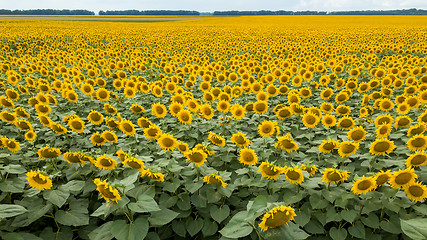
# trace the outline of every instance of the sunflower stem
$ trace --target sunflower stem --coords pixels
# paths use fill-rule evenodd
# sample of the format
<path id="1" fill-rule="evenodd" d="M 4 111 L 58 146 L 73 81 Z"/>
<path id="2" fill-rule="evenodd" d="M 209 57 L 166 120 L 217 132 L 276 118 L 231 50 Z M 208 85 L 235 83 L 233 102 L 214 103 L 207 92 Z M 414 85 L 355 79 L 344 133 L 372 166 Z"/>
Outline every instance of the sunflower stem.
<path id="1" fill-rule="evenodd" d="M 264 240 L 260 234 L 258 230 L 255 226 L 253 226 L 255 225 L 250 222 L 247 223 L 255 230 L 255 231 L 257 235 L 259 240 Z"/>
<path id="2" fill-rule="evenodd" d="M 331 183 L 329 182 L 327 186 L 327 189 L 329 192 L 330 188 Z"/>

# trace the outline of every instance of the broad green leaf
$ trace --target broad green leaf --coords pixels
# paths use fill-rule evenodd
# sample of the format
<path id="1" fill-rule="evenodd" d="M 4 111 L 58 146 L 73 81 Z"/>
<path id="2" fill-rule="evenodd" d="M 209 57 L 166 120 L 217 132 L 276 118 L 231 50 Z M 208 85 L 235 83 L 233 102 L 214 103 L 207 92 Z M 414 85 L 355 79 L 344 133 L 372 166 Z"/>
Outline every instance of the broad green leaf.
<path id="1" fill-rule="evenodd" d="M 5 240 L 42 240 L 42 238 L 40 238 L 33 234 L 24 232 L 15 232 L 11 233 L 7 233 L 2 236 L 2 239 Z"/>
<path id="2" fill-rule="evenodd" d="M 348 232 L 354 237 L 358 238 L 365 239 L 365 227 L 360 221 L 356 221 L 355 224 L 354 224 L 348 228 Z"/>
<path id="3" fill-rule="evenodd" d="M 176 212 L 169 209 L 162 209 L 159 211 L 151 212 L 151 215 L 148 220 L 152 224 L 150 225 L 155 225 L 162 226 L 168 223 L 174 219 L 180 214 Z"/>
<path id="4" fill-rule="evenodd" d="M 343 210 L 342 212 L 341 210 L 341 214 L 340 212 L 342 218 L 346 221 L 350 223 L 353 223 L 356 218 L 358 214 L 355 210 Z"/>
<path id="5" fill-rule="evenodd" d="M 369 217 L 362 217 L 361 219 L 364 225 L 365 225 L 372 228 L 378 228 L 379 226 L 379 220 L 377 216 L 374 214 L 372 213 L 367 216 Z"/>
<path id="6" fill-rule="evenodd" d="M 45 199 L 59 207 L 60 207 L 65 203 L 68 198 L 70 194 L 68 191 L 54 190 L 51 189 L 44 191 L 43 195 L 44 199 Z"/>
<path id="7" fill-rule="evenodd" d="M 400 219 L 401 226 L 403 233 L 412 239 L 417 240 L 427 239 L 427 218 L 415 218 L 417 219 L 412 219 L 406 220 Z"/>
<path id="8" fill-rule="evenodd" d="M 172 230 L 177 234 L 182 237 L 185 237 L 187 232 L 185 225 L 185 222 L 182 220 L 174 220 L 172 223 Z"/>
<path id="9" fill-rule="evenodd" d="M 213 205 L 210 209 L 210 214 L 213 219 L 217 222 L 220 223 L 227 218 L 230 214 L 230 210 L 227 204 L 223 206 L 218 208 L 216 205 Z"/>
<path id="10" fill-rule="evenodd" d="M 4 171 L 11 174 L 21 174 L 27 172 L 27 170 L 22 165 L 10 164 L 8 165 L 3 167 Z"/>
<path id="11" fill-rule="evenodd" d="M 150 196 L 142 194 L 143 195 L 138 196 L 138 201 L 133 203 L 129 203 L 128 206 L 132 211 L 140 213 L 149 212 L 153 212 L 162 210 L 158 207 L 158 206 L 157 202 Z"/>
<path id="12" fill-rule="evenodd" d="M 298 227 L 297 225 L 291 222 L 288 222 L 288 225 L 285 224 L 279 227 L 269 229 L 265 231 L 264 232 L 260 231 L 261 236 L 265 239 L 272 240 L 301 240 L 305 239 L 310 236 L 309 235 Z"/>
<path id="13" fill-rule="evenodd" d="M 190 182 L 185 184 L 185 188 L 191 193 L 193 193 L 200 189 L 203 185 L 203 181 L 199 181 L 197 182 Z"/>
<path id="14" fill-rule="evenodd" d="M 211 236 L 218 232 L 218 226 L 215 222 L 210 220 L 209 218 L 205 218 L 204 223 L 202 230 L 203 235 L 204 237 Z"/>
<path id="15" fill-rule="evenodd" d="M 114 237 L 111 233 L 110 230 L 113 224 L 113 220 L 109 222 L 105 223 L 91 232 L 90 234 L 89 232 L 89 239 L 92 240 L 109 240 L 113 238 Z"/>
<path id="16" fill-rule="evenodd" d="M 260 195 L 258 196 L 257 196 L 253 202 L 249 202 L 247 208 L 247 209 L 250 214 L 254 214 L 255 212 L 262 211 L 267 207 L 267 200 L 264 196 Z"/>
<path id="17" fill-rule="evenodd" d="M 201 218 L 194 219 L 190 218 L 187 218 L 185 222 L 185 226 L 187 230 L 191 237 L 195 236 L 203 227 L 203 219 Z"/>
<path id="18" fill-rule="evenodd" d="M 55 219 L 60 223 L 64 225 L 71 226 L 81 226 L 89 224 L 89 217 L 87 213 L 87 208 L 86 211 L 71 210 L 67 211 L 60 210 L 55 213 Z"/>
<path id="19" fill-rule="evenodd" d="M 308 232 L 312 234 L 324 234 L 325 231 L 321 223 L 315 219 L 312 218 L 304 227 L 304 229 Z"/>
<path id="20" fill-rule="evenodd" d="M 244 237 L 250 234 L 253 230 L 253 229 L 248 223 L 249 218 L 250 220 L 249 213 L 245 211 L 244 212 L 240 212 L 234 215 L 227 225 L 221 230 L 219 231 L 224 237 L 233 238 L 237 238 Z"/>
<path id="21" fill-rule="evenodd" d="M 77 180 L 73 180 L 65 184 L 60 186 L 59 189 L 60 189 L 64 192 L 78 192 L 82 190 L 85 184 L 85 181 Z"/>
<path id="22" fill-rule="evenodd" d="M 380 222 L 380 227 L 384 230 L 391 233 L 396 234 L 400 234 L 402 231 L 400 225 L 399 226 L 400 222 L 398 220 L 397 222 L 391 221 L 386 221 L 384 220 Z M 394 219 L 389 219 L 392 220 Z"/>
<path id="23" fill-rule="evenodd" d="M 346 230 L 342 228 L 338 229 L 336 227 L 332 227 L 329 232 L 330 237 L 334 240 L 341 240 L 346 239 L 347 235 L 347 231 Z"/>
<path id="24" fill-rule="evenodd" d="M 111 227 L 110 231 L 114 237 L 118 240 L 137 240 L 144 239 L 148 232 L 149 225 L 147 219 L 144 217 L 140 217 L 133 222 L 134 223 L 127 224 L 125 220 L 118 220 L 114 221 Z"/>
<path id="25" fill-rule="evenodd" d="M 0 219 L 5 218 L 17 216 L 27 212 L 27 209 L 22 206 L 13 204 L 0 204 Z"/>

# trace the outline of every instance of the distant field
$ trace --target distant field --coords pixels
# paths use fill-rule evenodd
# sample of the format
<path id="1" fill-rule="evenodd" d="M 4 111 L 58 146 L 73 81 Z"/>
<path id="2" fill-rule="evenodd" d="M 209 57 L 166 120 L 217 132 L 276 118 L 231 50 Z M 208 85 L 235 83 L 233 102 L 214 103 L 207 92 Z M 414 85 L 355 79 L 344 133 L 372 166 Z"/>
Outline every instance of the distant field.
<path id="1" fill-rule="evenodd" d="M 123 21 L 136 22 L 136 21 L 140 22 L 161 21 L 167 21 L 188 20 L 192 20 L 204 18 L 208 18 L 210 17 L 194 16 L 30 16 L 26 15 L 22 16 L 18 15 L 12 15 L 4 16 L 0 15 L 0 20 L 49 20 L 72 21 Z"/>

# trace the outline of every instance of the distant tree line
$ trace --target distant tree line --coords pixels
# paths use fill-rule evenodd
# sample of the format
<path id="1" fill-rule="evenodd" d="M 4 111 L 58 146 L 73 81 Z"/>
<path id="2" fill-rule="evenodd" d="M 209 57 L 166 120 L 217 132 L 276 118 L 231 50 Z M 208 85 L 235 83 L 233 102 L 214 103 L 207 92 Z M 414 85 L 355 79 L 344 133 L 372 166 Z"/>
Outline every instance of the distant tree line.
<path id="1" fill-rule="evenodd" d="M 262 10 L 260 11 L 216 11 L 212 14 L 215 15 L 326 15 L 327 13 L 328 12 L 320 11 L 295 11 L 297 12 L 291 11 L 286 11 L 282 10 L 276 11 Z"/>
<path id="2" fill-rule="evenodd" d="M 333 15 L 427 15 L 427 10 L 417 9 L 413 8 L 413 9 L 393 10 L 376 10 L 356 11 L 339 11 L 331 12 L 328 14 Z"/>
<path id="3" fill-rule="evenodd" d="M 200 15 L 200 12 L 196 11 L 184 10 L 141 10 L 143 11 L 135 10 L 109 10 L 105 11 L 99 11 L 99 15 Z"/>
<path id="4" fill-rule="evenodd" d="M 286 11 L 282 10 L 276 11 L 263 10 L 259 11 L 215 11 L 212 15 L 427 15 L 427 10 L 418 9 L 412 8 L 414 9 L 394 10 L 371 10 L 349 11 L 335 11 L 331 12 L 321 11 Z"/>
<path id="5" fill-rule="evenodd" d="M 95 15 L 95 13 L 91 11 L 85 10 L 70 10 L 66 9 L 62 10 L 48 9 L 42 9 L 22 10 L 14 10 L 0 9 L 0 15 Z"/>

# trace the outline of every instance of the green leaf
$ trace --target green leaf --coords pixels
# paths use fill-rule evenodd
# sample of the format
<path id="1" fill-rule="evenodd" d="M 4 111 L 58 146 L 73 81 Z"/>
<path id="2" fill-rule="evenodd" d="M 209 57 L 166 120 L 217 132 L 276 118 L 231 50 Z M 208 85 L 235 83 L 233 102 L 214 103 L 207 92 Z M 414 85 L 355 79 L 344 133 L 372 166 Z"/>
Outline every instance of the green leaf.
<path id="1" fill-rule="evenodd" d="M 413 207 L 413 209 L 417 211 L 422 214 L 427 215 L 427 205 L 423 204 L 425 205 L 416 206 L 415 204 Z"/>
<path id="2" fill-rule="evenodd" d="M 174 220 L 172 223 L 172 230 L 177 234 L 182 237 L 185 237 L 187 232 L 185 226 L 185 222 L 181 220 Z"/>
<path id="3" fill-rule="evenodd" d="M 343 210 L 342 212 L 341 210 L 341 214 L 340 212 L 342 218 L 346 221 L 350 223 L 353 223 L 356 218 L 358 214 L 355 210 Z"/>
<path id="4" fill-rule="evenodd" d="M 198 233 L 203 227 L 203 219 L 199 218 L 195 219 L 189 218 L 187 218 L 185 224 L 187 231 L 190 235 L 192 237 Z"/>
<path id="5" fill-rule="evenodd" d="M 180 214 L 176 212 L 169 209 L 161 209 L 160 211 L 152 212 L 151 211 L 151 215 L 149 218 L 149 222 L 152 224 L 150 225 L 155 225 L 162 226 L 168 223 L 174 219 Z"/>
<path id="6" fill-rule="evenodd" d="M 85 181 L 77 180 L 73 180 L 64 185 L 62 185 L 58 188 L 64 192 L 69 192 L 67 191 L 74 192 L 78 192 L 82 190 L 85 184 Z"/>
<path id="7" fill-rule="evenodd" d="M 279 227 L 273 228 L 266 231 L 260 232 L 261 236 L 265 239 L 272 240 L 301 240 L 305 239 L 310 236 L 309 235 L 298 227 L 297 225 L 291 222 L 288 222 L 288 225 L 283 225 Z"/>
<path id="8" fill-rule="evenodd" d="M 346 239 L 347 235 L 347 231 L 346 230 L 342 228 L 338 229 L 336 227 L 332 227 L 329 232 L 330 237 L 334 240 L 339 240 Z"/>
<path id="9" fill-rule="evenodd" d="M 109 222 L 105 223 L 99 227 L 94 230 L 88 235 L 90 240 L 109 240 L 113 238 L 114 237 L 111 233 L 110 230 L 113 224 L 113 220 Z"/>
<path id="10" fill-rule="evenodd" d="M 53 205 L 49 202 L 45 202 L 47 203 L 44 205 L 38 205 L 37 207 L 29 209 L 28 215 L 28 219 L 30 223 L 35 221 L 43 216 L 51 209 Z"/>
<path id="11" fill-rule="evenodd" d="M 147 219 L 144 217 L 140 217 L 130 224 L 126 224 L 126 220 L 118 220 L 114 221 L 111 227 L 110 231 L 114 237 L 118 240 L 137 240 L 144 239 L 148 232 L 149 225 Z"/>
<path id="12" fill-rule="evenodd" d="M 264 196 L 260 195 L 258 196 L 257 196 L 253 202 L 249 202 L 247 206 L 247 211 L 248 209 L 249 214 L 254 214 L 259 211 L 263 211 L 267 206 L 267 200 Z"/>
<path id="13" fill-rule="evenodd" d="M 15 232 L 11 233 L 8 233 L 3 235 L 2 238 L 4 240 L 42 240 L 42 238 L 40 238 L 30 233 L 22 232 Z"/>
<path id="14" fill-rule="evenodd" d="M 24 191 L 25 186 L 25 182 L 23 179 L 16 177 L 11 177 L 13 178 L 8 178 L 7 181 L 1 182 L 0 185 L 0 191 L 5 192 L 16 193 L 20 193 Z"/>
<path id="15" fill-rule="evenodd" d="M 328 209 L 326 213 L 326 223 L 333 221 L 337 222 L 342 220 L 341 216 L 334 210 L 336 209 L 332 207 Z"/>
<path id="16" fill-rule="evenodd" d="M 54 190 L 51 189 L 44 191 L 43 195 L 44 199 L 45 199 L 59 207 L 60 207 L 65 203 L 68 198 L 70 194 L 68 191 Z"/>
<path id="17" fill-rule="evenodd" d="M 19 205 L 11 204 L 0 204 L 0 219 L 5 218 L 17 216 L 27 212 L 27 209 Z"/>
<path id="18" fill-rule="evenodd" d="M 64 225 L 71 226 L 81 226 L 89 224 L 89 217 L 87 213 L 87 208 L 86 211 L 72 210 L 67 211 L 59 210 L 55 213 L 55 219 L 60 223 Z"/>
<path id="19" fill-rule="evenodd" d="M 225 205 L 219 208 L 215 205 L 213 205 L 210 209 L 210 214 L 213 219 L 217 222 L 220 223 L 227 218 L 230 214 L 230 210 L 228 206 L 229 205 Z"/>
<path id="20" fill-rule="evenodd" d="M 401 227 L 403 233 L 412 239 L 416 240 L 427 239 L 427 218 L 415 218 L 417 219 L 412 219 L 406 220 L 400 219 Z"/>
<path id="21" fill-rule="evenodd" d="M 374 229 L 379 227 L 379 220 L 377 216 L 374 214 L 372 213 L 367 216 L 369 217 L 362 217 L 361 219 L 364 225 L 368 226 L 369 227 L 374 228 Z"/>
<path id="22" fill-rule="evenodd" d="M 354 237 L 363 239 L 367 238 L 364 236 L 366 235 L 365 231 L 365 227 L 360 221 L 356 221 L 355 224 L 354 224 L 348 228 L 348 232 Z"/>
<path id="23" fill-rule="evenodd" d="M 399 234 L 403 231 L 401 231 L 400 223 L 399 221 L 395 222 L 391 220 L 393 220 L 391 217 L 390 221 L 386 221 L 384 220 L 380 222 L 380 227 L 384 230 L 391 233 L 395 234 Z"/>
<path id="24" fill-rule="evenodd" d="M 245 211 L 244 212 L 240 212 L 234 215 L 227 225 L 221 230 L 219 231 L 224 237 L 231 238 L 237 238 L 244 237 L 250 234 L 253 230 L 253 229 L 248 223 L 248 217 L 249 213 Z"/>
<path id="25" fill-rule="evenodd" d="M 8 165 L 3 167 L 4 171 L 10 174 L 21 174 L 27 172 L 27 171 L 22 165 L 10 164 Z"/>
<path id="26" fill-rule="evenodd" d="M 194 193 L 195 192 L 203 186 L 203 181 L 199 181 L 197 182 L 193 182 L 187 183 L 186 182 L 185 187 L 190 193 Z"/>
<path id="27" fill-rule="evenodd" d="M 215 222 L 210 220 L 209 218 L 205 218 L 204 223 L 204 225 L 202 231 L 204 237 L 211 236 L 218 232 L 218 226 Z"/>
<path id="28" fill-rule="evenodd" d="M 129 203 L 129 207 L 132 211 L 140 213 L 148 212 L 152 212 L 159 211 L 161 210 L 158 205 L 156 201 L 150 196 L 143 194 L 138 196 L 138 201 L 133 203 Z"/>
<path id="29" fill-rule="evenodd" d="M 312 234 L 324 234 L 325 231 L 321 223 L 318 221 L 312 218 L 304 227 L 304 229 L 308 232 Z"/>

